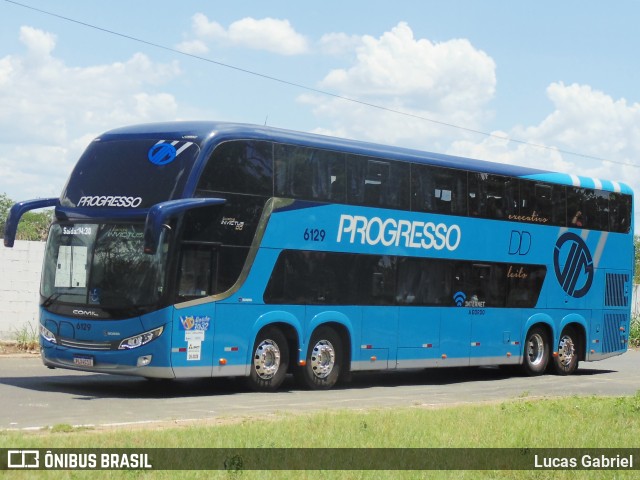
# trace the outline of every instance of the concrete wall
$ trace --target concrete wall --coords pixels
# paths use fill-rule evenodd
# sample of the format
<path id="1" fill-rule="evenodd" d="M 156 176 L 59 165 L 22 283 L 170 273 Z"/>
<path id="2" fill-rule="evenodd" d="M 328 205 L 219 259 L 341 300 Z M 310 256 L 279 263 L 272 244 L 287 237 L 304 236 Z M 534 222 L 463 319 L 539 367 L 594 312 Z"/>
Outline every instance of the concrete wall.
<path id="1" fill-rule="evenodd" d="M 6 248 L 0 244 L 0 340 L 16 340 L 16 333 L 26 328 L 38 329 L 39 282 L 45 247 L 45 242 L 16 241 L 14 248 Z"/>

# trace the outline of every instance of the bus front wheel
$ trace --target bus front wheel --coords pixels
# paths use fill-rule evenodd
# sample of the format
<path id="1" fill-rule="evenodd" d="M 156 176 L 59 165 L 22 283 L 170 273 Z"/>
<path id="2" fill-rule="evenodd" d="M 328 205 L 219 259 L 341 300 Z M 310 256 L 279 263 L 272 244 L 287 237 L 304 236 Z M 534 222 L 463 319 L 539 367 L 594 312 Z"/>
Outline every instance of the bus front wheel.
<path id="1" fill-rule="evenodd" d="M 554 355 L 552 366 L 553 368 L 553 372 L 559 375 L 569 375 L 574 373 L 577 369 L 579 360 L 578 356 L 578 338 L 575 329 L 571 327 L 567 327 L 562 333 L 558 344 L 557 355 Z"/>
<path id="2" fill-rule="evenodd" d="M 320 327 L 315 331 L 310 340 L 305 365 L 296 367 L 295 376 L 298 383 L 304 387 L 317 390 L 328 389 L 334 386 L 339 378 L 342 369 L 343 361 L 343 350 L 342 339 L 334 329 L 329 327 Z"/>
<path id="3" fill-rule="evenodd" d="M 256 391 L 275 391 L 282 383 L 284 379 L 288 368 L 289 360 L 289 347 L 286 339 L 283 333 L 277 328 L 271 327 L 260 332 L 254 343 L 250 374 L 248 380 L 249 387 Z"/>
<path id="4" fill-rule="evenodd" d="M 549 360 L 549 343 L 547 331 L 543 328 L 539 326 L 535 326 L 529 330 L 525 341 L 523 367 L 524 371 L 527 375 L 534 376 L 543 374 L 547 367 Z"/>

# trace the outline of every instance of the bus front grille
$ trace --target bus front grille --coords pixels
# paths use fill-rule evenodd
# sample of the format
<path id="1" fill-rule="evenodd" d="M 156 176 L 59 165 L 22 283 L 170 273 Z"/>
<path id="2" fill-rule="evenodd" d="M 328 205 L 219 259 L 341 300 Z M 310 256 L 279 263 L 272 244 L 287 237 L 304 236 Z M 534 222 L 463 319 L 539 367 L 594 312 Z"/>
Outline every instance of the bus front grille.
<path id="1" fill-rule="evenodd" d="M 109 350 L 113 349 L 112 343 L 108 342 L 96 342 L 82 341 L 73 339 L 63 338 L 57 338 L 59 345 L 71 348 L 79 349 L 92 350 Z"/>

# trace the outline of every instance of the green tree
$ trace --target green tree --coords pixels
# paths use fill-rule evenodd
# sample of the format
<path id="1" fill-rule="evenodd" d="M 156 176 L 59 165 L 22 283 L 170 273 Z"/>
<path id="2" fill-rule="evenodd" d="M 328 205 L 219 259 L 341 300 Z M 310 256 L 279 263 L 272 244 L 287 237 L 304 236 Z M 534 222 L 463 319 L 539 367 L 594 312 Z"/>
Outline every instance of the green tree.
<path id="1" fill-rule="evenodd" d="M 18 226 L 18 231 L 16 237 L 17 240 L 43 241 L 47 238 L 49 226 L 52 220 L 53 210 L 50 208 L 40 212 L 28 212 L 22 217 Z M 10 209 L 15 202 L 4 193 L 0 195 L 0 237 L 4 237 L 4 230 L 7 217 Z"/>

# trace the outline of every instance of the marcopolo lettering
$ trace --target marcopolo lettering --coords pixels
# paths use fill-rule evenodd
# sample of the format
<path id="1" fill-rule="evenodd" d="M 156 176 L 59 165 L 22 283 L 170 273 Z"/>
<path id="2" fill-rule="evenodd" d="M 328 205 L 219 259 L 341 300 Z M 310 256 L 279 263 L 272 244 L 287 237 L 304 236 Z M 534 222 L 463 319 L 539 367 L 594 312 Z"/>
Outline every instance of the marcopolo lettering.
<path id="1" fill-rule="evenodd" d="M 337 242 L 342 242 L 343 238 L 350 243 L 367 244 L 373 246 L 381 244 L 386 247 L 390 246 L 441 250 L 445 248 L 450 251 L 457 250 L 461 240 L 461 229 L 457 224 L 449 225 L 442 223 L 436 224 L 432 222 L 413 221 L 391 218 L 383 219 L 379 217 L 368 218 L 363 216 L 341 214 L 337 238 Z"/>
<path id="2" fill-rule="evenodd" d="M 106 206 L 111 207 L 136 208 L 140 206 L 142 202 L 142 197 L 118 196 L 82 196 L 78 202 L 77 206 L 80 207 L 85 206 L 98 207 L 102 207 Z"/>

